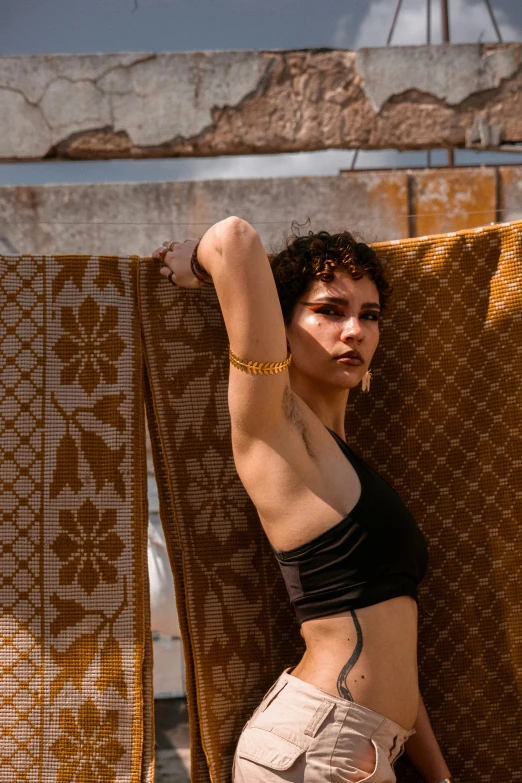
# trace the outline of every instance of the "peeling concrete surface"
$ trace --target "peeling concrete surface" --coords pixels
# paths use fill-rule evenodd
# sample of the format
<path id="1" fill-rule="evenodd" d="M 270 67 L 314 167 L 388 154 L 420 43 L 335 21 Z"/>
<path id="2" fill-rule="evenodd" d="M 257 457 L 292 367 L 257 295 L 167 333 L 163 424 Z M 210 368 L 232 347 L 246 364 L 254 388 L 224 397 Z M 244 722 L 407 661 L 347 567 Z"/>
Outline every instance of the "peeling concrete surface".
<path id="1" fill-rule="evenodd" d="M 268 59 L 246 52 L 236 53 L 195 54 L 188 57 L 183 54 L 159 56 L 136 65 L 130 69 L 121 68 L 108 74 L 98 82 L 98 88 L 111 100 L 115 131 L 126 131 L 133 144 L 141 147 L 161 145 L 179 137 L 188 139 L 199 135 L 213 122 L 212 113 L 226 106 L 236 106 L 259 87 L 268 66 Z"/>
<path id="2" fill-rule="evenodd" d="M 201 181 L 197 182 L 52 185 L 32 187 L 0 187 L 0 253 L 147 255 L 165 239 L 198 238 L 211 224 L 236 213 L 251 222 L 258 230 L 267 250 L 279 250 L 290 233 L 293 219 L 303 224 L 309 217 L 311 230 L 325 229 L 333 232 L 347 228 L 369 242 L 459 230 L 487 224 L 497 219 L 505 221 L 522 218 L 522 166 L 495 168 L 422 169 L 393 171 L 347 171 L 336 177 L 302 177 L 273 179 Z"/>
<path id="3" fill-rule="evenodd" d="M 236 106 L 260 86 L 271 58 L 254 52 L 218 52 L 214 53 L 61 55 L 0 57 L 0 160 L 26 160 L 46 157 L 109 157 L 111 152 L 130 157 L 150 155 L 173 140 L 197 137 L 213 122 L 213 112 L 228 106 Z M 35 129 L 27 136 L 26 131 L 32 125 Z M 7 125 L 7 135 L 3 133 L 2 124 Z M 119 141 L 111 145 L 111 137 Z M 88 143 L 94 138 L 98 144 Z M 126 143 L 121 143 L 122 133 Z"/>
<path id="4" fill-rule="evenodd" d="M 44 157 L 72 126 L 75 132 L 98 127 L 103 115 L 103 124 L 110 124 L 111 117 L 103 107 L 103 94 L 96 95 L 96 81 L 116 67 L 131 67 L 151 55 L 122 54 L 110 55 L 52 55 L 0 57 L 0 160 L 36 160 Z"/>
<path id="5" fill-rule="evenodd" d="M 498 88 L 504 80 L 514 76 L 521 66 L 521 47 L 511 45 L 499 47 L 472 45 L 452 45 L 437 46 L 389 47 L 387 57 L 383 58 L 382 49 L 371 48 L 361 49 L 358 53 L 357 64 L 365 92 L 375 111 L 379 112 L 390 99 L 408 90 L 416 90 L 449 105 L 457 105 L 474 94 Z"/>
<path id="6" fill-rule="evenodd" d="M 415 149 L 457 146 L 493 147 L 522 141 L 522 47 L 521 43 L 377 48 L 358 51 L 326 50 L 12 56 L 0 57 L 0 160 L 91 159 L 218 155 L 301 151 L 337 148 L 379 149 L 384 148 Z"/>

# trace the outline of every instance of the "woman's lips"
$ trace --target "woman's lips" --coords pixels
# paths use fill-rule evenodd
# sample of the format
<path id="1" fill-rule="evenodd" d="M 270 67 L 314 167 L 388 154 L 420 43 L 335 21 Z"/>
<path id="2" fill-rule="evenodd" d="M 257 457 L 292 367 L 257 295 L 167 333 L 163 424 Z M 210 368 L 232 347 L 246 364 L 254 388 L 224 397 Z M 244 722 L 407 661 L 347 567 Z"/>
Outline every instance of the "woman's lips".
<path id="1" fill-rule="evenodd" d="M 338 361 L 348 365 L 354 366 L 358 366 L 363 364 L 363 361 L 359 359 L 350 357 L 342 357 L 336 360 Z"/>

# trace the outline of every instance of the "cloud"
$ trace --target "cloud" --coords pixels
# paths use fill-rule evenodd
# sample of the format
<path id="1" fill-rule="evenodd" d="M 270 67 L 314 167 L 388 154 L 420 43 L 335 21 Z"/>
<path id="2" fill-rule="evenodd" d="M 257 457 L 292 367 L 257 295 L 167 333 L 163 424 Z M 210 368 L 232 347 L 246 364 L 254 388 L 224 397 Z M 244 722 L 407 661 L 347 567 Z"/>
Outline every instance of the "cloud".
<path id="1" fill-rule="evenodd" d="M 452 43 L 468 43 L 480 41 L 492 42 L 497 40 L 484 0 L 452 0 L 450 7 L 450 34 Z M 354 45 L 355 49 L 367 46 L 385 46 L 396 5 L 395 0 L 371 0 L 357 32 Z M 418 45 L 426 43 L 426 4 L 413 0 L 405 0 L 400 12 L 392 41 L 393 45 Z M 504 41 L 513 41 L 522 40 L 522 30 L 511 23 L 505 11 L 497 7 L 492 7 Z M 349 14 L 339 17 L 332 39 L 332 44 L 341 48 L 348 45 L 348 32 Z M 441 42 L 441 23 L 438 3 L 432 4 L 431 29 L 432 43 Z"/>
<path id="2" fill-rule="evenodd" d="M 186 161 L 186 169 L 182 172 L 183 178 L 203 180 L 227 178 L 225 179 L 294 177 L 305 176 L 335 176 L 343 169 L 350 169 L 354 154 L 352 150 L 329 149 L 321 151 L 270 155 L 257 155 L 194 159 L 190 162 Z M 385 168 L 397 165 L 399 153 L 394 150 L 379 150 L 375 151 L 361 151 L 357 160 L 357 168 Z"/>
<path id="3" fill-rule="evenodd" d="M 353 152 L 349 150 L 324 150 L 326 151 L 267 155 L 252 155 L 194 159 L 189 165 L 191 179 L 212 179 L 216 178 L 239 179 L 243 178 L 305 176 L 337 174 L 340 168 L 349 168 L 353 157 Z"/>
<path id="4" fill-rule="evenodd" d="M 332 39 L 332 45 L 336 48 L 350 48 L 350 43 L 352 39 L 352 33 L 351 26 L 353 15 L 350 13 L 344 13 L 338 20 Z"/>

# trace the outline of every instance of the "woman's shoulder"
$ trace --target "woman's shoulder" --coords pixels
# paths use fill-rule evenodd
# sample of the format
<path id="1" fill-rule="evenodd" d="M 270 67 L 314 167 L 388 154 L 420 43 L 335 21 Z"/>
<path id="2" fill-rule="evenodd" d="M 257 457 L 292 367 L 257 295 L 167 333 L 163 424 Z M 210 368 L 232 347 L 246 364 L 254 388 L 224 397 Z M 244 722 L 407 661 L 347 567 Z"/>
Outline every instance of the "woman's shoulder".
<path id="1" fill-rule="evenodd" d="M 325 426 L 300 398 L 295 395 L 285 400 L 285 415 L 278 428 L 256 439 L 251 438 L 248 444 L 241 443 L 238 448 L 237 441 L 244 437 L 240 432 L 232 439 L 235 462 L 238 474 L 257 510 L 266 530 L 269 525 L 298 527 L 302 530 L 309 528 L 326 527 L 342 518 L 346 509 L 352 507 L 360 490 L 360 484 L 345 457 Z"/>

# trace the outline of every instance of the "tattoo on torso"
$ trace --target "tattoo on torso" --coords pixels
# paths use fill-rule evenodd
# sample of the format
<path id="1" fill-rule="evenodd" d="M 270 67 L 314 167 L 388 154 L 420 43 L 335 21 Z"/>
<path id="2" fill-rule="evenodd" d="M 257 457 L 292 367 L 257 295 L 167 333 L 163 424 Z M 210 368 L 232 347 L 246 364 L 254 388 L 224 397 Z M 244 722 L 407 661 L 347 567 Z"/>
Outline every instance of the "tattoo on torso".
<path id="1" fill-rule="evenodd" d="M 337 685 L 338 694 L 345 699 L 353 702 L 354 700 L 347 686 L 347 679 L 350 672 L 352 670 L 360 656 L 363 644 L 363 637 L 361 627 L 354 610 L 351 610 L 350 614 L 354 623 L 357 636 L 356 646 L 352 654 L 338 676 Z"/>

